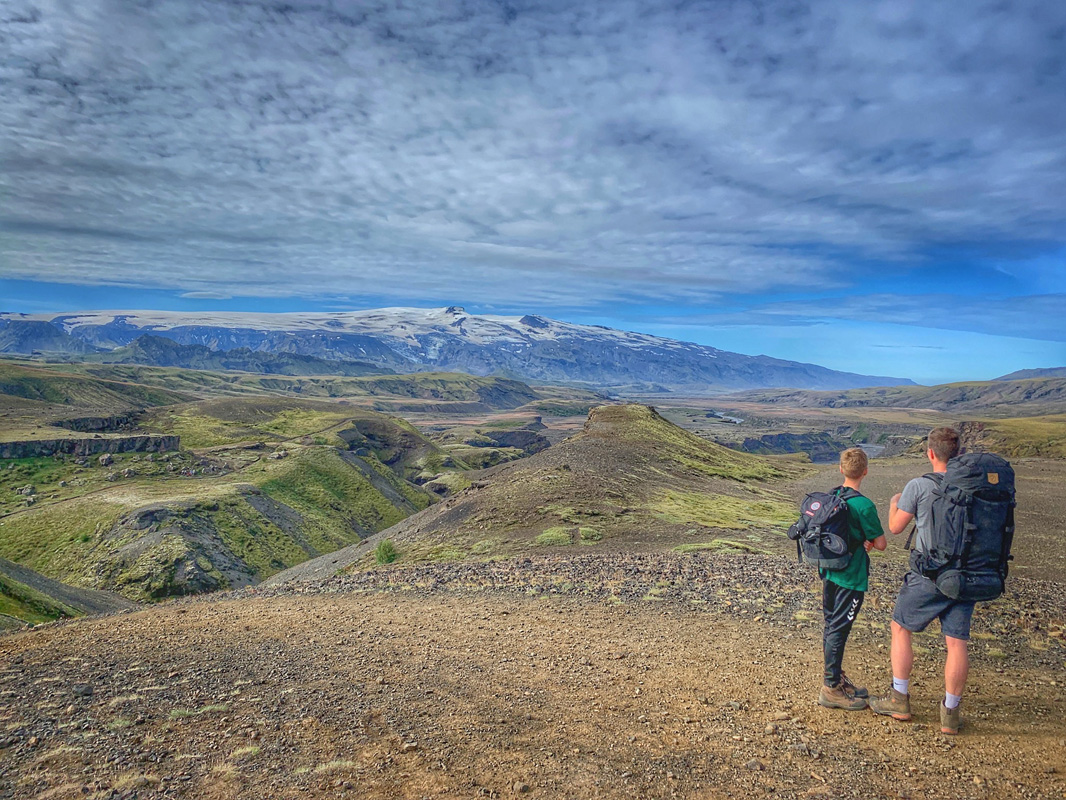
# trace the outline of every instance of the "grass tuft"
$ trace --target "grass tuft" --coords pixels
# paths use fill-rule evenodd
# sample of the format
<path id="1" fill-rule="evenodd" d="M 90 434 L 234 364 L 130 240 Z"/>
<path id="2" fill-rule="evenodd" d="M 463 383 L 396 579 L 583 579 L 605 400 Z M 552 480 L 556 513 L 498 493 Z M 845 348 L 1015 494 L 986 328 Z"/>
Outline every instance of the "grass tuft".
<path id="1" fill-rule="evenodd" d="M 378 543 L 375 549 L 375 560 L 377 564 L 382 565 L 395 562 L 399 556 L 398 550 L 390 539 L 385 539 Z"/>
<path id="2" fill-rule="evenodd" d="M 534 543 L 541 546 L 563 546 L 572 544 L 572 533 L 570 528 L 564 527 L 552 527 L 543 532 L 535 538 Z"/>

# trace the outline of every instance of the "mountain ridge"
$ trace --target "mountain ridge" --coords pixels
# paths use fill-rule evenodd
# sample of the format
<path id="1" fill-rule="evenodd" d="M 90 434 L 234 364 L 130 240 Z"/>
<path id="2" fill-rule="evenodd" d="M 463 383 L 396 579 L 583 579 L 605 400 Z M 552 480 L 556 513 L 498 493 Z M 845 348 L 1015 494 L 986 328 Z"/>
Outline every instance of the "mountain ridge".
<path id="1" fill-rule="evenodd" d="M 302 354 L 258 352 L 245 347 L 228 350 L 215 350 L 200 344 L 185 345 L 165 337 L 143 334 L 128 345 L 90 358 L 104 364 L 135 364 L 192 369 L 238 371 L 269 375 L 303 376 L 332 375 L 359 377 L 368 375 L 393 374 L 393 370 L 366 362 L 329 360 Z"/>
<path id="2" fill-rule="evenodd" d="M 1008 381 L 1029 379 L 1050 378 L 1066 378 L 1066 366 L 1062 367 L 1040 368 L 1018 370 L 1014 372 L 992 379 L 995 381 Z"/>
<path id="3" fill-rule="evenodd" d="M 276 353 L 290 353 L 334 360 L 359 360 L 401 371 L 416 369 L 463 371 L 477 375 L 512 374 L 528 381 L 584 384 L 638 392 L 678 391 L 708 393 L 772 387 L 831 389 L 914 384 L 909 379 L 853 374 L 767 356 L 748 356 L 694 343 L 591 325 L 573 324 L 529 314 L 519 317 L 468 314 L 461 306 L 440 309 L 390 308 L 351 312 L 298 313 L 113 311 L 26 315 L 0 314 L 7 325 L 27 321 L 46 322 L 72 337 L 98 348 L 124 347 L 145 333 L 216 350 L 248 349 Z"/>

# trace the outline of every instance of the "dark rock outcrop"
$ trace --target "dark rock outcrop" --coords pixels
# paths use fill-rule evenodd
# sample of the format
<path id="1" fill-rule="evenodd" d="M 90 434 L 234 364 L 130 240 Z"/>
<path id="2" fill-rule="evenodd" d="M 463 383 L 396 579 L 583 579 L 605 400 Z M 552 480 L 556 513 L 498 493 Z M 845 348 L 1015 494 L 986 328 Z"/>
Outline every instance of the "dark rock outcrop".
<path id="1" fill-rule="evenodd" d="M 19 458 L 44 457 L 62 454 L 66 455 L 85 456 L 103 453 L 156 452 L 175 451 L 180 449 L 180 437 L 168 435 L 143 435 L 135 436 L 100 438 L 73 438 L 30 440 L 20 440 L 0 442 L 0 458 Z"/>
<path id="2" fill-rule="evenodd" d="M 51 424 L 56 426 L 77 432 L 86 433 L 95 433 L 114 432 L 131 429 L 136 426 L 136 420 L 133 414 L 120 414 L 103 417 L 83 417 L 57 421 Z"/>

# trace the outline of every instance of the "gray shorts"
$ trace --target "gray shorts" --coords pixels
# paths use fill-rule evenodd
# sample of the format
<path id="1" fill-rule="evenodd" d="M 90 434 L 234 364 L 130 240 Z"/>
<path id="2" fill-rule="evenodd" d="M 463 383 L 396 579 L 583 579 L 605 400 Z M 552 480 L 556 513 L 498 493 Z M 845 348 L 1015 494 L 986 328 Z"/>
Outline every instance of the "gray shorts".
<path id="1" fill-rule="evenodd" d="M 935 619 L 939 618 L 942 632 L 946 636 L 963 640 L 970 639 L 970 627 L 974 606 L 974 602 L 965 602 L 952 599 L 940 593 L 933 581 L 910 570 L 904 577 L 903 585 L 896 601 L 893 618 L 900 626 L 912 632 L 921 632 Z"/>

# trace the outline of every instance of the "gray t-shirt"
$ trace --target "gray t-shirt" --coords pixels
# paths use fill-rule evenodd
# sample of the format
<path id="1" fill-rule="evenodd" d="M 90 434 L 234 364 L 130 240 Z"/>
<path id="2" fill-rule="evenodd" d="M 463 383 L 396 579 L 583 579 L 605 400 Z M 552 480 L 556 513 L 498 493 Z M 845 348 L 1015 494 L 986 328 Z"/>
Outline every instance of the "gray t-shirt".
<path id="1" fill-rule="evenodd" d="M 912 545 L 913 549 L 923 553 L 927 551 L 932 531 L 931 506 L 933 498 L 933 492 L 937 487 L 936 482 L 929 478 L 923 476 L 908 481 L 897 504 L 899 510 L 915 515 L 915 519 L 917 527 L 915 538 Z"/>

